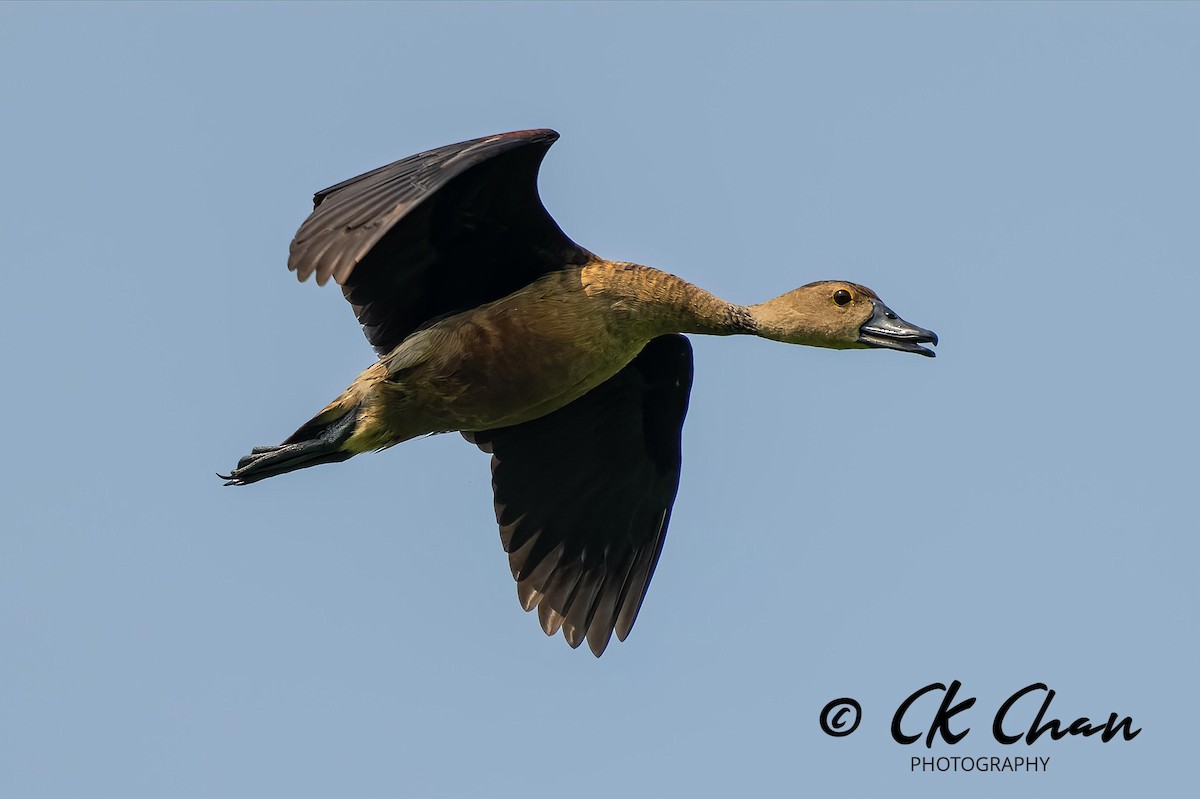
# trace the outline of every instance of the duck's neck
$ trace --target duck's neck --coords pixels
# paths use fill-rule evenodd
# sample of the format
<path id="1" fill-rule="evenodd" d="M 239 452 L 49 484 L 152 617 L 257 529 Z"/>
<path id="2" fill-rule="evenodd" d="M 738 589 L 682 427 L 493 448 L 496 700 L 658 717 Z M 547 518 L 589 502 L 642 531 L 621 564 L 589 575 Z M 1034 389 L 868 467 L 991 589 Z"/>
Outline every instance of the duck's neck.
<path id="1" fill-rule="evenodd" d="M 750 308 L 728 302 L 674 275 L 652 268 L 629 263 L 609 263 L 600 268 L 584 268 L 582 275 L 585 291 L 602 293 L 610 300 L 618 313 L 629 313 L 632 318 L 648 326 L 655 336 L 671 332 L 716 335 L 761 334 L 754 314 Z"/>

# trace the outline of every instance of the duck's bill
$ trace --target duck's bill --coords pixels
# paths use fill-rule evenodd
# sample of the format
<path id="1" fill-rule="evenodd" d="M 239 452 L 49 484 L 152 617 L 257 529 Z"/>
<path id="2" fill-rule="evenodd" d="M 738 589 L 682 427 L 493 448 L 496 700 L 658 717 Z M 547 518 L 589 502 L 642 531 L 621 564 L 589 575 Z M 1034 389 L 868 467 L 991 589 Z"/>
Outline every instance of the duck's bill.
<path id="1" fill-rule="evenodd" d="M 920 345 L 925 344 L 937 345 L 938 337 L 934 332 L 908 323 L 899 317 L 880 301 L 874 300 L 874 312 L 871 318 L 860 327 L 858 342 L 868 347 L 877 348 L 885 348 L 914 353 L 935 358 L 935 352 Z"/>

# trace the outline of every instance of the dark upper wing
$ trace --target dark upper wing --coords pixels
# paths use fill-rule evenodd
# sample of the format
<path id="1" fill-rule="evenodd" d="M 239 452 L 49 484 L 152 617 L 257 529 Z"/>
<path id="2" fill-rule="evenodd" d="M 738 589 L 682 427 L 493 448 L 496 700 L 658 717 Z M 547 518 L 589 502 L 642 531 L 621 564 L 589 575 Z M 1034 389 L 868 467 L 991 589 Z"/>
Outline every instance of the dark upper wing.
<path id="1" fill-rule="evenodd" d="M 292 241 L 288 265 L 302 281 L 315 273 L 319 285 L 332 278 L 341 285 L 371 344 L 383 355 L 427 321 L 499 299 L 548 272 L 588 261 L 592 256 L 565 236 L 543 206 L 537 191 L 537 174 L 543 156 L 559 135 L 548 129 L 503 134 L 451 145 L 412 156 L 335 185 L 314 195 L 314 212 L 303 222 Z"/>
<path id="2" fill-rule="evenodd" d="M 593 654 L 600 656 L 614 631 L 623 641 L 632 628 L 660 554 L 679 481 L 681 432 L 692 381 L 692 350 L 687 338 L 677 334 L 653 339 L 634 360 L 613 377 L 573 403 L 540 419 L 507 428 L 463 434 L 491 454 L 496 515 L 524 609 L 538 607 L 542 628 L 551 636 L 560 628 L 573 648 L 586 637 Z"/>

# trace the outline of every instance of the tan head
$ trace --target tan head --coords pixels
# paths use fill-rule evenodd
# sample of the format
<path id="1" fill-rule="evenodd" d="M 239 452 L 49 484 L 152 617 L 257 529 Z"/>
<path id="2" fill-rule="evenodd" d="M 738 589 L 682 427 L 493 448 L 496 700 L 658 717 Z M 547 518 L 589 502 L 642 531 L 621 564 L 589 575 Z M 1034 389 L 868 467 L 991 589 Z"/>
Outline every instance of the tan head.
<path id="1" fill-rule="evenodd" d="M 789 343 L 840 349 L 855 348 L 889 348 L 933 357 L 935 352 L 919 345 L 926 343 L 938 344 L 936 333 L 905 322 L 887 307 L 872 290 L 864 286 L 843 281 L 820 281 L 803 286 L 766 302 L 748 307 L 760 336 Z"/>

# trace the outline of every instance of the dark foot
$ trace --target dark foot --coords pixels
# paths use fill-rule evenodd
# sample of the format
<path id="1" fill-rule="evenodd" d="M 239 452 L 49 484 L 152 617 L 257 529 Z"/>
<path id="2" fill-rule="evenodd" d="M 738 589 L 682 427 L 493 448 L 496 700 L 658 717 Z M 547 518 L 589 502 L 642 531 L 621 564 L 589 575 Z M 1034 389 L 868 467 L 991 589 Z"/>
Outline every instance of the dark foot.
<path id="1" fill-rule="evenodd" d="M 312 439 L 282 445 L 254 447 L 250 453 L 239 460 L 236 468 L 226 475 L 218 474 L 227 486 L 244 485 L 280 474 L 324 463 L 339 462 L 350 458 L 355 453 L 341 450 L 341 445 L 352 435 L 356 422 L 355 414 L 351 413 L 320 430 Z"/>

